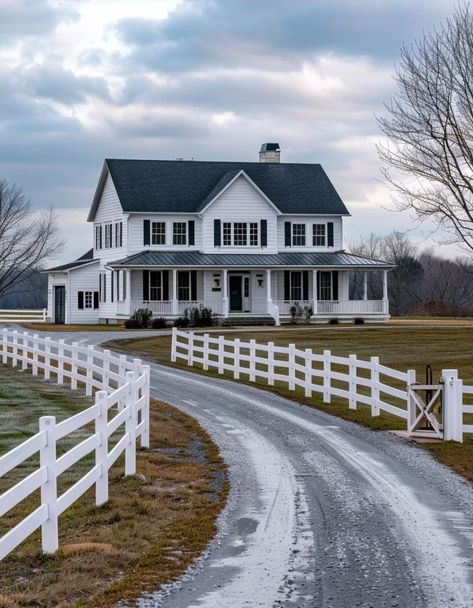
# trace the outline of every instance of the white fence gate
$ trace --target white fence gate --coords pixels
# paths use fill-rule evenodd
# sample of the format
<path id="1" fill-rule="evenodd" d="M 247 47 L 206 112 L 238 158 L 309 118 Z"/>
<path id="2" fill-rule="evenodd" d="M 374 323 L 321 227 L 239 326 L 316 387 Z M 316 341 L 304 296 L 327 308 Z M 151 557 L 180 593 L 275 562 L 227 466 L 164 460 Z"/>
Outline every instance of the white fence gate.
<path id="1" fill-rule="evenodd" d="M 125 475 L 134 475 L 136 471 L 136 440 L 140 437 L 141 447 L 149 447 L 149 414 L 150 368 L 137 359 L 130 363 L 124 355 L 114 356 L 107 350 L 101 351 L 91 346 L 84 347 L 76 343 L 66 344 L 64 340 L 53 341 L 49 337 L 41 338 L 24 333 L 4 329 L 0 334 L 0 354 L 3 364 L 11 363 L 15 367 L 20 365 L 23 370 L 30 368 L 35 376 L 41 370 L 46 380 L 54 380 L 60 385 L 68 378 L 72 390 L 80 384 L 85 386 L 86 394 L 91 396 L 95 388 L 95 404 L 73 416 L 58 423 L 53 415 L 39 418 L 39 432 L 0 457 L 0 478 L 35 455 L 39 455 L 39 464 L 36 470 L 0 495 L 0 518 L 34 492 L 40 490 L 40 505 L 0 539 L 0 561 L 37 529 L 41 528 L 42 548 L 45 553 L 54 553 L 58 548 L 58 517 L 71 505 L 95 484 L 96 505 L 100 505 L 108 501 L 108 471 L 121 454 L 125 451 Z M 95 452 L 95 465 L 62 495 L 58 496 L 57 483 L 58 477 L 87 455 Z M 56 454 L 57 442 L 91 422 L 95 432 L 58 458 Z M 113 435 L 116 442 L 109 451 L 109 439 Z"/>
<path id="2" fill-rule="evenodd" d="M 315 353 L 310 349 L 300 350 L 293 344 L 279 347 L 272 342 L 264 344 L 252 340 L 245 342 L 238 339 L 227 339 L 222 335 L 214 338 L 207 334 L 180 331 L 173 327 L 171 361 L 185 361 L 188 366 L 201 365 L 204 370 L 216 369 L 220 375 L 229 372 L 237 379 L 244 375 L 251 383 L 261 378 L 271 387 L 277 382 L 286 384 L 290 390 L 302 388 L 306 397 L 312 397 L 313 393 L 321 393 L 324 403 L 330 403 L 332 396 L 346 399 L 349 409 L 356 409 L 359 403 L 370 406 L 372 416 L 377 416 L 384 411 L 405 420 L 407 425 L 418 416 L 418 405 L 412 398 L 410 387 L 416 386 L 416 370 L 399 371 L 381 364 L 378 357 L 374 356 L 367 360 L 358 359 L 356 353 L 343 357 L 333 355 L 330 350 L 324 350 L 322 354 Z M 463 386 L 456 370 L 443 370 L 442 375 L 443 438 L 448 440 L 463 441 L 463 433 L 473 433 L 473 424 L 465 424 L 463 420 L 464 414 L 473 414 L 473 405 L 464 404 L 465 395 L 473 395 L 473 386 Z"/>

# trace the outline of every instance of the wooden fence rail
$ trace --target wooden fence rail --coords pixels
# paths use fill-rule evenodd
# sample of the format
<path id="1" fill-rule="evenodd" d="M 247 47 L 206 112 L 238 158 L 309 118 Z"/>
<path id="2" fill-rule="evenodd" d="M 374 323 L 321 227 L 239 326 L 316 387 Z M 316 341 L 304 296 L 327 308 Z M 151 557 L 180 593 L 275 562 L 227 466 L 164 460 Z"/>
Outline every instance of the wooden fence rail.
<path id="1" fill-rule="evenodd" d="M 0 323 L 18 323 L 25 322 L 45 323 L 47 320 L 47 309 L 0 309 Z"/>
<path id="2" fill-rule="evenodd" d="M 82 346 L 75 342 L 67 345 L 64 340 L 55 341 L 35 335 L 4 329 L 0 334 L 0 354 L 3 364 L 11 363 L 15 367 L 20 365 L 23 370 L 31 368 L 32 374 L 37 375 L 41 370 L 46 380 L 54 379 L 60 385 L 68 378 L 72 389 L 77 389 L 79 384 L 85 387 L 86 394 L 92 395 L 95 389 L 95 404 L 73 416 L 57 423 L 54 416 L 44 416 L 39 419 L 39 432 L 0 457 L 0 478 L 32 457 L 39 456 L 39 464 L 35 470 L 0 495 L 0 518 L 34 492 L 40 489 L 40 505 L 0 539 L 0 561 L 36 530 L 41 527 L 42 547 L 44 553 L 54 553 L 58 548 L 58 517 L 90 488 L 95 485 L 96 504 L 100 505 L 108 501 L 108 471 L 124 451 L 125 455 L 125 475 L 134 475 L 136 471 L 136 440 L 140 437 L 141 447 L 149 447 L 149 416 L 150 368 L 137 358 L 131 362 L 124 356 L 116 356 L 107 351 Z M 59 496 L 57 482 L 59 477 L 91 452 L 95 454 L 95 464 L 77 481 Z M 59 457 L 56 452 L 57 442 L 91 423 L 94 429 L 92 434 Z M 113 434 L 115 443 L 109 451 L 109 441 Z"/>
<path id="3" fill-rule="evenodd" d="M 173 328 L 171 355 L 171 361 L 185 361 L 188 366 L 201 365 L 204 370 L 216 369 L 219 374 L 230 372 L 235 380 L 245 376 L 251 383 L 261 378 L 270 386 L 274 386 L 275 382 L 286 384 L 290 391 L 302 388 L 307 398 L 318 392 L 325 403 L 330 403 L 332 397 L 338 397 L 347 401 L 349 409 L 357 409 L 359 404 L 369 405 L 372 416 L 378 416 L 383 411 L 405 420 L 409 432 L 414 434 L 409 422 L 417 418 L 416 404 L 413 400 L 411 388 L 417 386 L 415 370 L 400 371 L 381 364 L 378 357 L 374 356 L 367 360 L 359 359 L 356 354 L 343 357 L 333 355 L 329 349 L 316 354 L 310 349 L 300 350 L 293 344 L 278 346 L 271 342 L 264 344 L 252 340 L 245 342 L 238 339 L 226 339 L 223 335 L 215 337 L 209 335 L 183 331 Z M 464 433 L 473 433 L 473 425 L 464 423 L 464 414 L 473 414 L 473 405 L 463 404 L 464 395 L 473 395 L 473 386 L 464 386 L 456 370 L 442 370 L 443 401 L 442 406 L 443 421 L 441 437 L 462 442 Z"/>

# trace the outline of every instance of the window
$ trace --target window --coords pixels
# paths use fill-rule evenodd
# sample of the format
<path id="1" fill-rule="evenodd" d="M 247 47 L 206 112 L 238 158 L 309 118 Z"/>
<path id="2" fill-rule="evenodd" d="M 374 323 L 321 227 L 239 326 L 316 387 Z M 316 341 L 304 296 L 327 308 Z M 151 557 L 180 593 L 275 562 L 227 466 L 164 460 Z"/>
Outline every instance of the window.
<path id="1" fill-rule="evenodd" d="M 322 247 L 326 245 L 326 224 L 313 224 L 313 246 Z"/>
<path id="2" fill-rule="evenodd" d="M 187 241 L 187 222 L 173 222 L 173 245 L 186 245 Z"/>
<path id="3" fill-rule="evenodd" d="M 78 309 L 80 310 L 89 309 L 87 310 L 95 309 L 99 308 L 99 291 L 78 291 Z"/>
<path id="4" fill-rule="evenodd" d="M 115 247 L 122 247 L 123 226 L 122 222 L 119 222 L 115 223 Z"/>
<path id="5" fill-rule="evenodd" d="M 319 287 L 319 292 L 318 296 L 320 300 L 332 300 L 332 273 L 324 271 L 319 273 L 320 278 Z"/>
<path id="6" fill-rule="evenodd" d="M 87 309 L 91 309 L 93 305 L 93 295 L 91 291 L 88 291 L 84 292 L 84 308 Z"/>
<path id="7" fill-rule="evenodd" d="M 113 235 L 112 237 L 113 229 L 113 224 L 106 224 L 105 227 L 105 248 L 112 248 L 113 244 Z"/>
<path id="8" fill-rule="evenodd" d="M 302 300 L 302 272 L 290 272 L 290 300 Z"/>
<path id="9" fill-rule="evenodd" d="M 247 246 L 247 224 L 240 222 L 235 222 L 233 225 L 233 246 Z"/>
<path id="10" fill-rule="evenodd" d="M 191 301 L 190 292 L 190 273 L 187 271 L 178 272 L 177 291 L 178 301 Z"/>
<path id="11" fill-rule="evenodd" d="M 102 249 L 102 226 L 98 224 L 95 228 L 95 249 L 97 250 Z"/>
<path id="12" fill-rule="evenodd" d="M 232 242 L 232 224 L 228 222 L 224 222 L 226 223 L 223 223 L 223 245 L 226 246 L 231 246 Z"/>
<path id="13" fill-rule="evenodd" d="M 258 223 L 254 222 L 251 222 L 249 226 L 250 226 L 250 246 L 258 246 Z"/>
<path id="14" fill-rule="evenodd" d="M 149 299 L 152 301 L 163 301 L 163 284 L 162 271 L 150 271 L 149 276 L 149 288 L 150 294 Z"/>
<path id="15" fill-rule="evenodd" d="M 306 242 L 306 228 L 305 224 L 292 224 L 292 246 L 305 246 Z"/>
<path id="16" fill-rule="evenodd" d="M 152 222 L 151 227 L 151 245 L 166 245 L 166 226 L 165 222 Z"/>

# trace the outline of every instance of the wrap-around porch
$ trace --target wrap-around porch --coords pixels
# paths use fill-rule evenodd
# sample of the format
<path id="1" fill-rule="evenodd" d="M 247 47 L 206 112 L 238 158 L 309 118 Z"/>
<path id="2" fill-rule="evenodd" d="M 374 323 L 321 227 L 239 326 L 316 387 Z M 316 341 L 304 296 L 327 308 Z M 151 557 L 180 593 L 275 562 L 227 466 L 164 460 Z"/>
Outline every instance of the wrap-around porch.
<path id="1" fill-rule="evenodd" d="M 311 322 L 327 321 L 333 318 L 350 321 L 356 318 L 377 321 L 385 320 L 389 315 L 388 304 L 387 269 L 360 270 L 356 269 L 298 268 L 276 269 L 272 268 L 254 269 L 241 268 L 201 269 L 152 267 L 144 269 L 115 270 L 117 290 L 116 314 L 117 319 L 129 317 L 137 308 L 149 308 L 155 317 L 176 318 L 185 314 L 186 309 L 198 306 L 209 307 L 220 318 L 245 317 L 271 317 L 277 325 L 291 320 L 291 308 L 295 306 L 306 307 L 312 310 Z M 378 291 L 382 299 L 368 299 L 369 272 L 376 272 L 376 279 L 383 284 Z M 361 289 L 353 290 L 353 272 L 361 282 Z M 376 280 L 373 274 L 371 281 Z"/>

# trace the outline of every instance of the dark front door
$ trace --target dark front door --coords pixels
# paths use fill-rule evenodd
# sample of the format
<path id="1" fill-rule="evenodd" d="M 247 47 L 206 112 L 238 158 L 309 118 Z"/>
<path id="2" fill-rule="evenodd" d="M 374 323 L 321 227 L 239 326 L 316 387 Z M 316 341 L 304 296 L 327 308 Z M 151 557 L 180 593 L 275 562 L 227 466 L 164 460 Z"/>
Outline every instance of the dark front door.
<path id="1" fill-rule="evenodd" d="M 242 276 L 231 276 L 230 274 L 229 280 L 230 302 L 230 311 L 242 311 Z"/>
<path id="2" fill-rule="evenodd" d="M 65 324 L 65 286 L 55 286 L 54 291 L 54 307 L 55 315 L 54 322 L 57 324 Z"/>

